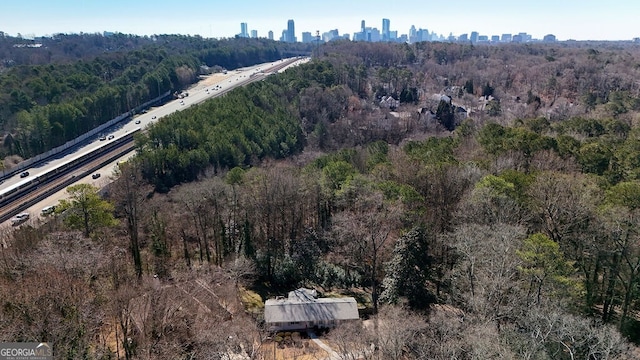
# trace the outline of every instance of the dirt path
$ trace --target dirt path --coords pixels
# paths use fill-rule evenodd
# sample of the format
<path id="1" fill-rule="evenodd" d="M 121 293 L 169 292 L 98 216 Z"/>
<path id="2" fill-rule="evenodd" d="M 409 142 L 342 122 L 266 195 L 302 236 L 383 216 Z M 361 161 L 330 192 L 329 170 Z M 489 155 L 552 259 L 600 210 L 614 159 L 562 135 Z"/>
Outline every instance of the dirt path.
<path id="1" fill-rule="evenodd" d="M 308 331 L 308 335 L 311 340 L 321 348 L 327 352 L 329 356 L 325 359 L 327 360 L 340 360 L 341 358 L 339 354 L 321 340 L 319 339 L 313 331 Z"/>

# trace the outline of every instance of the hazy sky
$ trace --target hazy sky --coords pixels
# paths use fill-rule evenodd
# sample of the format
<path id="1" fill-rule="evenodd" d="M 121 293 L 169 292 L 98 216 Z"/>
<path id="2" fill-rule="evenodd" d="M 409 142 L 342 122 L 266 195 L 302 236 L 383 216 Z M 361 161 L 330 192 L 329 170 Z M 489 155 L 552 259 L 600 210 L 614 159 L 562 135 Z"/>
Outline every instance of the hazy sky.
<path id="1" fill-rule="evenodd" d="M 452 1 L 330 0 L 315 1 L 295 0 L 226 0 L 182 0 L 0 0 L 0 30 L 14 36 L 18 34 L 39 36 L 57 33 L 89 33 L 109 31 L 140 35 L 167 34 L 200 35 L 204 37 L 231 37 L 240 32 L 240 22 L 247 22 L 249 30 L 257 29 L 259 37 L 266 37 L 269 30 L 273 30 L 275 39 L 279 38 L 289 19 L 294 19 L 296 35 L 300 41 L 303 30 L 311 32 L 338 29 L 341 34 L 358 32 L 361 20 L 365 20 L 367 26 L 381 28 L 382 17 L 390 19 L 391 29 L 403 34 L 408 33 L 411 25 L 444 35 L 457 35 L 478 31 L 481 35 L 526 32 L 538 39 L 551 32 L 560 40 L 629 40 L 640 35 L 640 1 L 636 0 L 520 0 L 456 0 Z"/>

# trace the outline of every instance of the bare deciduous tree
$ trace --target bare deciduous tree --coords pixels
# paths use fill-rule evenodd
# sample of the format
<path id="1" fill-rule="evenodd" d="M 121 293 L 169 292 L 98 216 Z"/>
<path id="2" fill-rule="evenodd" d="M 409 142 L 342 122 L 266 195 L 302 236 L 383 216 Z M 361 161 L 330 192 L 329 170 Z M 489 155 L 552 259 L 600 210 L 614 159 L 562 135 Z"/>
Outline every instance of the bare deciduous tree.
<path id="1" fill-rule="evenodd" d="M 111 197 L 116 204 L 116 211 L 121 213 L 125 217 L 126 231 L 130 240 L 130 249 L 138 278 L 142 276 L 143 270 L 139 236 L 140 221 L 143 216 L 143 203 L 152 190 L 152 186 L 145 182 L 142 175 L 140 166 L 137 161 L 133 160 L 120 166 L 118 179 L 111 185 L 110 190 Z"/>
<path id="2" fill-rule="evenodd" d="M 524 309 L 518 304 L 523 301 L 519 294 L 518 285 L 519 280 L 518 271 L 519 260 L 516 255 L 520 240 L 525 236 L 524 228 L 503 224 L 496 224 L 491 226 L 473 225 L 460 226 L 450 237 L 459 255 L 459 259 L 451 273 L 452 293 L 453 297 L 472 312 L 493 322 L 499 327 L 501 322 L 513 317 Z"/>
<path id="3" fill-rule="evenodd" d="M 378 310 L 379 287 L 381 280 L 381 271 L 387 255 L 386 247 L 391 234 L 398 230 L 400 215 L 400 207 L 384 202 L 381 193 L 365 193 L 356 198 L 354 205 L 351 209 L 335 215 L 334 220 L 335 235 L 342 246 L 342 252 L 350 267 L 356 269 L 366 276 L 367 282 L 371 289 L 372 303 L 375 314 Z"/>

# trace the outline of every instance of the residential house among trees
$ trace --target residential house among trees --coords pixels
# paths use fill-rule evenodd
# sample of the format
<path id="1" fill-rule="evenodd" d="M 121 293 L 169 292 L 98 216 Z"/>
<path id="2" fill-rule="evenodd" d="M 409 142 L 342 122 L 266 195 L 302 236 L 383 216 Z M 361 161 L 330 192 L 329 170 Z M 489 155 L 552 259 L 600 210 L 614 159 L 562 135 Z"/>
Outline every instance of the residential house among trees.
<path id="1" fill-rule="evenodd" d="M 265 302 L 265 312 L 264 317 L 267 328 L 272 331 L 291 330 L 302 330 L 316 327 L 319 328 L 327 328 L 334 327 L 341 322 L 360 319 L 359 318 L 356 300 L 352 297 L 336 298 L 317 298 L 317 292 L 311 289 L 302 288 L 289 292 L 288 298 L 282 298 L 270 299 Z"/>

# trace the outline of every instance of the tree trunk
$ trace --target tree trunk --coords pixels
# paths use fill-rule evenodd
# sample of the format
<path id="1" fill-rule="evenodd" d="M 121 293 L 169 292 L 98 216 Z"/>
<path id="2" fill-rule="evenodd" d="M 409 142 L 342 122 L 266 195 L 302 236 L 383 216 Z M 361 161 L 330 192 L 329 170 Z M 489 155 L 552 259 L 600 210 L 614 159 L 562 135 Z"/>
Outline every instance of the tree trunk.
<path id="1" fill-rule="evenodd" d="M 88 210 L 84 209 L 83 217 L 84 229 L 84 235 L 87 237 L 89 237 L 90 233 L 89 216 Z"/>
<path id="2" fill-rule="evenodd" d="M 137 220 L 133 214 L 129 214 L 127 217 L 128 226 L 130 235 L 131 245 L 131 249 L 135 268 L 137 277 L 141 278 L 143 272 L 142 265 L 139 243 L 137 227 Z"/>
<path id="3" fill-rule="evenodd" d="M 631 303 L 632 295 L 634 291 L 634 283 L 636 282 L 638 270 L 640 266 L 640 258 L 635 266 L 631 267 L 629 275 L 625 288 L 625 293 L 624 300 L 622 306 L 622 312 L 619 323 L 619 328 L 621 332 L 623 329 L 624 323 L 628 315 L 629 308 Z"/>
<path id="4" fill-rule="evenodd" d="M 616 252 L 612 259 L 612 266 L 609 271 L 606 293 L 605 291 L 605 297 L 603 305 L 603 311 L 602 318 L 603 322 L 607 323 L 611 318 L 613 310 L 613 299 L 615 295 L 615 291 L 616 279 L 618 274 L 619 260 L 620 256 Z"/>
<path id="5" fill-rule="evenodd" d="M 188 267 L 189 268 L 191 268 L 190 254 L 189 253 L 187 239 L 186 233 L 182 230 L 183 245 L 184 255 L 185 260 Z"/>

